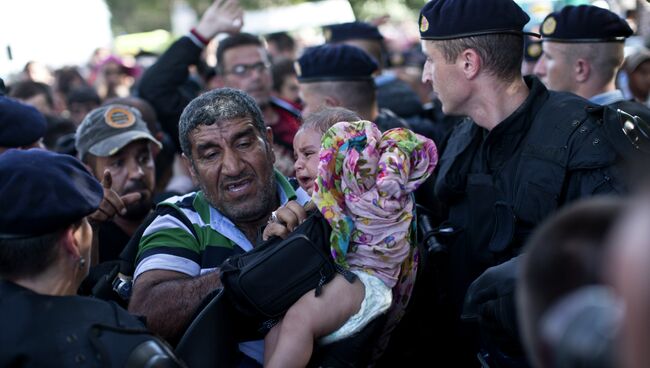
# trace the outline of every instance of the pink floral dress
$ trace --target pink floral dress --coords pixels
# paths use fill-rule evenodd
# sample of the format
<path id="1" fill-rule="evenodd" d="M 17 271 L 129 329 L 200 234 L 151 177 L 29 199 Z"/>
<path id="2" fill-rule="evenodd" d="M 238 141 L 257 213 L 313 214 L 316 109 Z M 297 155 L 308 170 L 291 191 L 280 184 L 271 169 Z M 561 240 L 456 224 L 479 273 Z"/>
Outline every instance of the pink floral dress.
<path id="1" fill-rule="evenodd" d="M 414 206 L 413 191 L 427 179 L 433 171 L 438 159 L 436 146 L 431 140 L 403 128 L 392 129 L 382 134 L 373 123 L 366 121 L 336 123 L 323 135 L 318 172 L 312 199 L 332 227 L 331 244 L 332 255 L 336 262 L 353 270 L 361 270 L 379 278 L 393 291 L 393 300 L 384 330 L 377 345 L 379 352 L 386 346 L 391 332 L 402 317 L 408 304 L 415 281 L 419 255 L 414 241 L 416 232 L 414 217 Z"/>

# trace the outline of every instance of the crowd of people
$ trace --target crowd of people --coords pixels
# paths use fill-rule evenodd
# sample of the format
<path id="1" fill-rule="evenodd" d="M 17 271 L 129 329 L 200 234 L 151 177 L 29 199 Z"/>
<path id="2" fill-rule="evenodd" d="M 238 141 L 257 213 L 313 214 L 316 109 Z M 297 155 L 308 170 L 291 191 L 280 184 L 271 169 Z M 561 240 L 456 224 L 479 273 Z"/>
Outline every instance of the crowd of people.
<path id="1" fill-rule="evenodd" d="M 242 32 L 244 11 L 237 0 L 215 0 L 188 34 L 179 38 L 146 69 L 134 68 L 115 55 L 98 53 L 90 68 L 65 67 L 50 73 L 41 63 L 29 62 L 19 80 L 0 82 L 0 308 L 0 365 L 15 367 L 91 365 L 181 367 L 186 364 L 175 349 L 207 304 L 223 295 L 220 267 L 228 258 L 249 252 L 272 237 L 287 238 L 316 209 L 332 230 L 327 246 L 338 275 L 296 300 L 283 317 L 254 327 L 233 309 L 221 317 L 233 324 L 233 364 L 242 367 L 365 366 L 421 365 L 469 367 L 646 367 L 649 363 L 647 322 L 650 318 L 650 294 L 646 285 L 650 188 L 644 165 L 650 154 L 650 50 L 643 48 L 625 52 L 626 40 L 636 33 L 626 20 L 611 11 L 591 5 L 567 6 L 550 13 L 538 27 L 527 27 L 530 17 L 512 0 L 431 0 L 419 11 L 419 44 L 392 59 L 377 24 L 361 21 L 327 26 L 325 43 L 300 49 L 286 32 L 260 36 Z M 207 65 L 205 50 L 220 34 L 214 69 Z M 286 265 L 298 274 L 303 264 Z M 193 357 L 214 352 L 190 350 Z"/>

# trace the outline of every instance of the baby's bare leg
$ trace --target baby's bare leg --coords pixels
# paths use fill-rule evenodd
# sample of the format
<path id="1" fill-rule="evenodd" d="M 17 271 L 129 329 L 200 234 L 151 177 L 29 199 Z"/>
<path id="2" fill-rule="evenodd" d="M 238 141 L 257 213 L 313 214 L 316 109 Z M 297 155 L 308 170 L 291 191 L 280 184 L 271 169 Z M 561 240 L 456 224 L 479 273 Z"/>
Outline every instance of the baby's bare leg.
<path id="1" fill-rule="evenodd" d="M 313 290 L 302 296 L 288 311 L 280 323 L 273 328 L 267 337 L 265 348 L 270 348 L 273 352 L 265 353 L 265 367 L 269 368 L 302 367 L 306 366 L 311 356 L 315 339 L 326 335 L 336 330 L 358 311 L 365 295 L 363 284 L 358 280 L 351 284 L 342 276 L 337 274 L 333 280 L 323 287 L 323 293 L 317 298 Z"/>

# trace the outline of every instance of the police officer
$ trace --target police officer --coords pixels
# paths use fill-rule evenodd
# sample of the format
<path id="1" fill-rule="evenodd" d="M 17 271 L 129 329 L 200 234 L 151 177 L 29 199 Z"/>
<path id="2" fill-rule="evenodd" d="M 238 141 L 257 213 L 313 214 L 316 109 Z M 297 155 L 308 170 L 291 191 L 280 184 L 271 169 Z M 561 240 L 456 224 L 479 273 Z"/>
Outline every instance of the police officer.
<path id="1" fill-rule="evenodd" d="M 377 61 L 378 68 L 374 77 L 376 88 L 378 108 L 389 110 L 409 122 L 418 133 L 428 133 L 425 128 L 433 123 L 429 120 L 423 121 L 420 117 L 423 113 L 424 109 L 417 94 L 408 84 L 397 77 L 393 72 L 386 70 L 388 57 L 384 43 L 384 39 L 377 26 L 364 22 L 357 21 L 333 25 L 325 28 L 325 34 L 328 44 L 345 44 L 357 47 L 363 50 Z"/>
<path id="2" fill-rule="evenodd" d="M 432 0 L 421 9 L 419 25 L 423 48 L 427 58 L 423 73 L 423 82 L 431 82 L 442 103 L 443 113 L 469 116 L 453 130 L 440 161 L 435 193 L 448 209 L 447 221 L 441 225 L 439 240 L 447 251 L 447 258 L 439 260 L 441 292 L 432 327 L 438 337 L 427 348 L 431 354 L 457 366 L 471 366 L 476 364 L 477 332 L 468 325 L 461 324 L 459 318 L 461 307 L 468 285 L 488 267 L 507 261 L 518 253 L 524 241 L 535 226 L 562 205 L 582 197 L 623 192 L 625 188 L 618 174 L 619 157 L 609 144 L 604 142 L 598 119 L 602 111 L 590 109 L 588 101 L 572 94 L 551 92 L 535 77 L 521 77 L 524 26 L 530 19 L 513 0 Z M 486 330 L 487 341 L 500 343 L 498 331 Z"/>
<path id="3" fill-rule="evenodd" d="M 374 122 L 383 131 L 398 127 L 409 127 L 407 122 L 397 116 L 389 110 L 378 108 L 376 89 L 373 75 L 378 67 L 374 59 L 357 47 L 343 44 L 327 44 L 306 49 L 295 65 L 304 105 L 303 114 L 307 115 L 318 110 L 323 107 L 343 107 L 351 110 L 358 114 L 362 119 Z"/>
<path id="4" fill-rule="evenodd" d="M 534 69 L 536 65 L 542 54 L 542 41 L 532 36 L 526 36 L 524 39 L 524 57 L 521 70 L 522 76 L 533 74 Z"/>
<path id="5" fill-rule="evenodd" d="M 544 83 L 551 90 L 572 92 L 597 104 L 610 106 L 615 109 L 620 109 L 632 115 L 636 115 L 650 123 L 650 109 L 637 102 L 625 99 L 622 91 L 615 87 L 615 78 L 624 61 L 624 41 L 634 33 L 625 20 L 609 10 L 590 5 L 566 6 L 559 11 L 549 14 L 540 26 L 543 39 L 543 54 L 533 71 Z"/>
<path id="6" fill-rule="evenodd" d="M 11 98 L 0 95 L 0 153 L 11 148 L 22 148 L 26 149 L 33 148 L 45 148 L 42 141 L 46 132 L 47 124 L 45 117 L 38 110 L 31 106 Z"/>
<path id="7" fill-rule="evenodd" d="M 39 149 L 21 150 L 11 149 L 0 155 L 0 285 L 0 366 L 53 366 L 70 367 L 79 365 L 117 367 L 176 367 L 180 365 L 166 344 L 151 335 L 140 321 L 113 303 L 95 299 L 75 296 L 77 288 L 88 272 L 93 234 L 86 217 L 98 210 L 103 194 L 103 188 L 76 158 Z"/>

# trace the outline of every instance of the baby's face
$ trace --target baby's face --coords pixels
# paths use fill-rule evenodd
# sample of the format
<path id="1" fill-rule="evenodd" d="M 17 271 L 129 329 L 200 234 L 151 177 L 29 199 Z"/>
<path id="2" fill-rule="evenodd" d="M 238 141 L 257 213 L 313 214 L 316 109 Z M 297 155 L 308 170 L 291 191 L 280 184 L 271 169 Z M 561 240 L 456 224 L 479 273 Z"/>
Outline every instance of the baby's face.
<path id="1" fill-rule="evenodd" d="M 301 188 L 312 195 L 314 182 L 317 176 L 321 141 L 321 134 L 313 129 L 305 129 L 298 132 L 295 136 L 293 144 L 295 159 L 294 167 L 297 179 Z"/>

